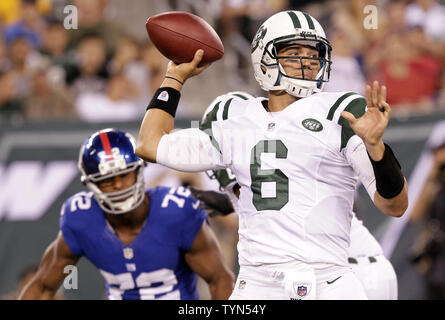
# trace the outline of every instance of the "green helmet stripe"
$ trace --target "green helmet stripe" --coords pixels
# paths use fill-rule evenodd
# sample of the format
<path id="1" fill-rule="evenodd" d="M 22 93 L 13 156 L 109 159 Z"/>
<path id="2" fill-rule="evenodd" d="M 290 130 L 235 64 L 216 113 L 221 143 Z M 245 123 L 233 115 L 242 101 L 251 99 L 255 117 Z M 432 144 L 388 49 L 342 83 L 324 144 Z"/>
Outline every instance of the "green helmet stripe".
<path id="1" fill-rule="evenodd" d="M 313 30 L 315 30 L 315 27 L 311 17 L 308 14 L 304 13 L 303 13 L 308 23 L 309 28 Z"/>
<path id="2" fill-rule="evenodd" d="M 301 25 L 299 20 L 296 14 L 294 13 L 296 12 L 291 11 L 287 11 L 287 12 L 292 20 L 294 27 L 295 28 L 301 28 Z"/>
<path id="3" fill-rule="evenodd" d="M 350 96 L 356 94 L 352 92 L 350 92 L 341 96 L 330 109 L 327 118 L 328 120 L 332 120 L 335 112 L 343 101 Z"/>
<path id="4" fill-rule="evenodd" d="M 227 100 L 227 101 L 224 106 L 223 115 L 223 120 L 227 120 L 228 119 L 228 115 L 229 107 L 233 99 L 232 97 L 231 99 Z"/>

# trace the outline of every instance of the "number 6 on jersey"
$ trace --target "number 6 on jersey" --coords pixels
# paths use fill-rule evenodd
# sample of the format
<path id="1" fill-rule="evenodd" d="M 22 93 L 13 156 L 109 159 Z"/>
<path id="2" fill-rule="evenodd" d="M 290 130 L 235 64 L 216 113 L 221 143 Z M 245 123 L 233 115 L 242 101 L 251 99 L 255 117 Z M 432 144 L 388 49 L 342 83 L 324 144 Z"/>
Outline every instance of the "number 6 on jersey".
<path id="1" fill-rule="evenodd" d="M 252 182 L 251 187 L 253 194 L 253 204 L 258 211 L 265 210 L 279 210 L 287 204 L 289 200 L 289 179 L 280 169 L 261 169 L 261 155 L 265 153 L 273 153 L 277 159 L 287 159 L 288 149 L 281 140 L 260 140 L 251 151 L 251 161 L 250 170 Z M 271 190 L 275 189 L 275 195 Z"/>

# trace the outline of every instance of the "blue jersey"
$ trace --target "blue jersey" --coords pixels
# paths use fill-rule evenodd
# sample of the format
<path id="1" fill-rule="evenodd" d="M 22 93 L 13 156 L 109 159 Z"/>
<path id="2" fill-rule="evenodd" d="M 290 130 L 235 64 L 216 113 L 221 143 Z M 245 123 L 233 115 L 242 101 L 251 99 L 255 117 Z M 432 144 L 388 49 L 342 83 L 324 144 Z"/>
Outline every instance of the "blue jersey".
<path id="1" fill-rule="evenodd" d="M 182 187 L 176 188 L 157 187 L 147 189 L 146 193 L 150 199 L 149 213 L 145 224 L 140 232 L 129 245 L 124 244 L 115 233 L 105 218 L 104 212 L 99 206 L 91 192 L 81 192 L 68 199 L 63 205 L 60 221 L 60 227 L 65 241 L 74 255 L 87 257 L 100 271 L 106 280 L 107 299 L 199 299 L 197 287 L 197 276 L 185 262 L 184 255 L 190 248 L 206 217 L 205 211 L 198 208 L 199 202 L 192 197 L 190 190 Z"/>

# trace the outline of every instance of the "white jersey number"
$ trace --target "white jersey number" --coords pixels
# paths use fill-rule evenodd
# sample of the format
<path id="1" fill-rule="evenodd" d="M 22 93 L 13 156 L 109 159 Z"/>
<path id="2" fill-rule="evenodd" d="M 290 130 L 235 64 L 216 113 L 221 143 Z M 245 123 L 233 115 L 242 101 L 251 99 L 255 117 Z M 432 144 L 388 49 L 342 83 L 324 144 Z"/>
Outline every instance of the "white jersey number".
<path id="1" fill-rule="evenodd" d="M 77 210 L 89 210 L 91 207 L 91 201 L 93 196 L 93 192 L 80 192 L 76 197 L 72 199 L 70 208 L 71 212 L 73 212 Z"/>
<path id="2" fill-rule="evenodd" d="M 191 195 L 191 191 L 188 189 L 181 186 L 181 187 L 176 188 L 172 188 L 169 192 L 163 199 L 162 204 L 161 202 L 161 207 L 164 208 L 168 207 L 170 201 L 174 202 L 179 208 L 183 208 L 185 203 L 186 199 L 182 198 L 183 197 L 187 197 Z M 175 193 L 180 196 L 181 196 L 181 198 L 174 195 Z"/>
<path id="3" fill-rule="evenodd" d="M 173 290 L 174 287 L 178 282 L 173 270 L 164 268 L 162 269 L 150 272 L 142 272 L 134 281 L 131 273 L 129 272 L 115 275 L 116 274 L 109 273 L 103 270 L 99 270 L 109 285 L 115 285 L 110 287 L 109 292 L 109 300 L 117 300 L 122 299 L 122 296 L 126 290 L 130 290 L 138 288 L 140 297 L 143 300 L 147 300 L 156 299 L 156 295 L 165 294 L 159 297 L 161 299 L 165 298 L 172 299 L 180 299 L 179 289 Z M 157 282 L 162 282 L 162 284 L 155 287 L 151 287 L 152 284 Z"/>

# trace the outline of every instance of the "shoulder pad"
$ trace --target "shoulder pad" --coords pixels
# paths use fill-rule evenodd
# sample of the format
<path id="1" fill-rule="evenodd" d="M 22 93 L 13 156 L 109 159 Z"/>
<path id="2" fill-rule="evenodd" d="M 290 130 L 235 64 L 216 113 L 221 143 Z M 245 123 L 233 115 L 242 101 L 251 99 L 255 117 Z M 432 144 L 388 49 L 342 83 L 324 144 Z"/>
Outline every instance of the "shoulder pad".
<path id="1" fill-rule="evenodd" d="M 229 95 L 227 94 L 218 97 L 212 102 L 206 110 L 203 116 L 201 123 L 201 127 L 207 128 L 211 126 L 211 122 L 216 121 L 222 121 L 226 120 L 231 116 L 244 113 L 247 104 L 246 103 L 249 99 L 239 94 L 233 94 Z"/>
<path id="2" fill-rule="evenodd" d="M 340 115 L 342 111 L 346 110 L 347 108 L 351 109 L 351 105 L 352 106 L 358 103 L 360 105 L 366 106 L 366 99 L 362 96 L 353 92 L 341 92 L 337 93 L 333 93 L 332 97 L 333 101 L 330 107 L 327 115 L 327 119 L 333 121 L 337 123 L 339 122 Z"/>
<path id="3" fill-rule="evenodd" d="M 85 220 L 85 217 L 91 217 L 97 210 L 102 211 L 96 201 L 92 192 L 83 191 L 74 195 L 65 201 L 61 209 L 61 216 L 66 220 Z"/>
<path id="4" fill-rule="evenodd" d="M 352 113 L 356 118 L 360 118 L 366 111 L 367 102 L 365 98 L 362 96 L 353 92 L 338 93 L 335 101 L 328 111 L 327 119 L 332 121 L 341 127 L 341 142 L 340 151 L 345 148 L 350 138 L 355 135 L 355 133 L 350 126 L 348 121 L 340 115 L 344 111 Z"/>
<path id="5" fill-rule="evenodd" d="M 87 226 L 91 225 L 91 224 L 97 217 L 97 210 L 99 210 L 102 215 L 102 212 L 95 199 L 92 192 L 87 192 L 83 191 L 76 194 L 71 197 L 65 201 L 61 208 L 60 227 L 68 226 L 74 230 L 83 230 Z"/>
<path id="6" fill-rule="evenodd" d="M 74 213 L 78 211 L 88 211 L 95 205 L 95 201 L 93 193 L 91 192 L 82 191 L 74 195 L 65 201 L 64 206 L 63 204 L 61 215 L 65 214 L 66 213 Z"/>

